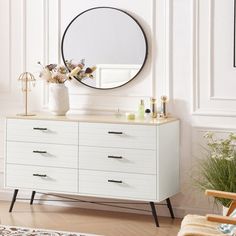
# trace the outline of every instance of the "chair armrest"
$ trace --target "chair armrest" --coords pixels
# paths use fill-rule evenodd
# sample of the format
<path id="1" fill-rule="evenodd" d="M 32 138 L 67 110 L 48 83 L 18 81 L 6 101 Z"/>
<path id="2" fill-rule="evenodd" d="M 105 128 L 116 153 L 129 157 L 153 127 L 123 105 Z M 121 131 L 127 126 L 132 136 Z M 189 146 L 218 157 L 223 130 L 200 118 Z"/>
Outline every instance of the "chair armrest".
<path id="1" fill-rule="evenodd" d="M 236 218 L 225 216 L 220 216 L 211 214 L 207 214 L 209 215 L 206 215 L 206 219 L 209 221 L 219 223 L 232 224 L 236 225 Z"/>
<path id="2" fill-rule="evenodd" d="M 205 193 L 207 196 L 211 196 L 221 198 L 227 199 L 234 200 L 236 201 L 236 193 L 226 192 L 222 191 L 210 190 L 206 190 Z"/>

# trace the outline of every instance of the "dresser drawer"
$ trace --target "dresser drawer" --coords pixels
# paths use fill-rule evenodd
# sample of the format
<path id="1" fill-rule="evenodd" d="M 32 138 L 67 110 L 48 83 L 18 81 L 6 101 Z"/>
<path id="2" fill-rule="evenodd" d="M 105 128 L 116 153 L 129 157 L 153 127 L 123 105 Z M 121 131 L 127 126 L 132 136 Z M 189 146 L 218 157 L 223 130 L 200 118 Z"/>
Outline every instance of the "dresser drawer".
<path id="1" fill-rule="evenodd" d="M 65 144 L 78 145 L 78 122 L 49 121 L 45 120 L 35 120 L 7 119 L 7 140 L 14 141 L 29 142 L 50 143 L 61 144 Z"/>
<path id="2" fill-rule="evenodd" d="M 156 175 L 129 174 L 125 173 L 105 172 L 94 171 L 80 170 L 79 175 L 79 193 L 83 194 L 103 196 L 104 197 L 110 196 L 122 198 L 127 199 L 137 199 L 150 200 L 156 199 Z"/>
<path id="3" fill-rule="evenodd" d="M 78 174 L 76 169 L 71 169 L 57 168 L 47 167 L 25 166 L 21 165 L 7 164 L 6 169 L 6 179 L 5 181 L 6 187 L 17 188 L 23 188 L 37 190 L 43 190 L 63 192 L 69 192 L 73 193 L 77 192 L 78 188 L 78 183 L 77 178 L 78 180 Z"/>
<path id="4" fill-rule="evenodd" d="M 74 168 L 78 168 L 78 146 L 68 145 L 45 144 L 35 143 L 29 143 L 9 141 L 8 140 L 6 148 L 6 162 L 11 163 L 27 165 L 33 165 L 42 166 L 55 167 Z"/>
<path id="5" fill-rule="evenodd" d="M 157 169 L 156 160 L 156 151 L 152 150 L 132 149 L 108 148 L 94 147 L 80 146 L 79 151 L 79 169 L 96 170 L 110 171 L 123 172 L 135 173 L 152 174 L 156 174 L 156 167 Z"/>
<path id="6" fill-rule="evenodd" d="M 92 123 L 80 123 L 79 126 L 80 131 L 79 134 L 79 145 L 88 146 L 112 147 L 125 148 L 135 148 L 150 149 L 155 150 L 157 145 L 156 136 L 156 127 L 152 126 L 140 125 L 130 125 L 114 124 Z"/>

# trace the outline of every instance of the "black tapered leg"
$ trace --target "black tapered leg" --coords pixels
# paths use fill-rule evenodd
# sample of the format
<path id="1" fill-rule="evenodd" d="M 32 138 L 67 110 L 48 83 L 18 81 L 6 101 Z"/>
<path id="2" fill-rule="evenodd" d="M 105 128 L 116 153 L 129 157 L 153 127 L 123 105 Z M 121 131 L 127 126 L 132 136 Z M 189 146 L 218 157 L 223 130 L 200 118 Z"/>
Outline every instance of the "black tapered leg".
<path id="1" fill-rule="evenodd" d="M 36 191 L 32 191 L 31 200 L 30 201 L 30 205 L 33 205 L 34 197 L 35 197 Z"/>
<path id="2" fill-rule="evenodd" d="M 151 205 L 152 214 L 157 228 L 158 226 L 159 228 L 159 224 L 157 215 L 155 206 L 154 202 L 150 202 L 150 207 Z"/>
<path id="3" fill-rule="evenodd" d="M 12 200 L 10 207 L 9 212 L 12 212 L 12 210 L 14 206 L 17 196 L 19 190 L 17 189 L 15 189 L 14 192 Z"/>
<path id="4" fill-rule="evenodd" d="M 168 208 L 169 208 L 169 211 L 172 219 L 174 219 L 175 218 L 173 210 L 170 199 L 168 197 L 166 200 Z"/>

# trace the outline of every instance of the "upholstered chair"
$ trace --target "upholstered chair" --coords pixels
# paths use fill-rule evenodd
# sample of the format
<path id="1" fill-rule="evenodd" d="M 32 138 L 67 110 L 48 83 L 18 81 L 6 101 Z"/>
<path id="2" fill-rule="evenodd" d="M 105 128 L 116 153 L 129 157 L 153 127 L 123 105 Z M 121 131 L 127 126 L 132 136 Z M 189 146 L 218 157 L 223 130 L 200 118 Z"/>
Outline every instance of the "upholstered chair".
<path id="1" fill-rule="evenodd" d="M 236 193 L 225 192 L 221 191 L 210 190 L 206 190 L 205 194 L 208 196 L 212 196 L 222 198 L 228 199 L 232 200 L 226 216 L 222 216 L 210 214 L 205 216 L 193 215 L 189 215 L 185 216 L 181 224 L 181 228 L 179 234 L 178 232 L 178 236 L 214 236 L 231 235 L 235 235 L 233 234 L 227 233 L 223 233 L 220 229 L 221 224 L 230 224 L 235 225 L 235 227 L 231 226 L 232 232 L 234 229 L 236 233 L 236 218 L 232 217 L 231 215 L 236 212 Z"/>

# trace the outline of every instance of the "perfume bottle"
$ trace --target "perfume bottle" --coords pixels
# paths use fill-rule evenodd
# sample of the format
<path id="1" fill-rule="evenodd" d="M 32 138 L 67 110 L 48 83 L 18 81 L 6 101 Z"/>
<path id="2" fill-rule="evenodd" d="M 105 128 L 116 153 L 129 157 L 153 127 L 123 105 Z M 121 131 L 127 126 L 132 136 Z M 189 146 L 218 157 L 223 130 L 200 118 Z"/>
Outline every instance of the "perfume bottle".
<path id="1" fill-rule="evenodd" d="M 145 115 L 145 113 L 144 100 L 141 100 L 138 108 L 138 116 L 140 119 L 144 119 Z"/>
<path id="2" fill-rule="evenodd" d="M 167 118 L 167 106 L 166 108 L 167 100 L 168 100 L 167 96 L 162 96 L 161 99 L 161 116 L 165 118 Z"/>
<path id="3" fill-rule="evenodd" d="M 151 110 L 150 109 L 146 109 L 145 112 L 145 120 L 147 121 L 151 121 L 152 119 Z"/>
<path id="4" fill-rule="evenodd" d="M 151 98 L 150 104 L 151 102 L 151 108 L 152 118 L 156 118 L 157 117 L 156 104 L 156 99 L 155 98 Z"/>

